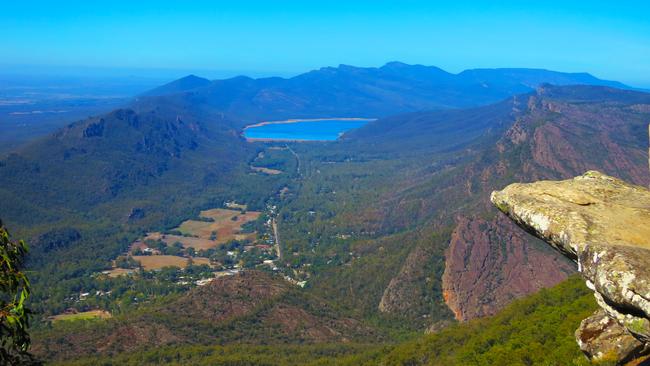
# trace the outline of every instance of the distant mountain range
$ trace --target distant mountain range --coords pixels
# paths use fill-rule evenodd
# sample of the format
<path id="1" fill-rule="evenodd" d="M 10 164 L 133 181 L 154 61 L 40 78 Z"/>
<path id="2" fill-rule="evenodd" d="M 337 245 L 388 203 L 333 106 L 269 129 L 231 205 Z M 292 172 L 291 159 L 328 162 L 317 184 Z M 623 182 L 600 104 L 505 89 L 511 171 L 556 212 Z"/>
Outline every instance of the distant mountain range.
<path id="1" fill-rule="evenodd" d="M 472 107 L 496 102 L 513 95 L 529 92 L 543 83 L 558 85 L 597 85 L 628 89 L 632 88 L 618 82 L 599 79 L 587 73 L 565 73 L 540 69 L 472 69 L 454 75 L 436 67 L 390 62 L 380 68 L 364 68 L 345 65 L 322 68 L 287 79 L 278 77 L 255 79 L 242 76 L 229 79 L 211 81 L 191 75 L 144 93 L 143 97 L 162 96 L 187 105 L 200 104 L 212 107 L 244 123 L 254 122 L 265 119 L 353 116 L 358 117 L 382 117 L 402 113 L 435 109 Z"/>

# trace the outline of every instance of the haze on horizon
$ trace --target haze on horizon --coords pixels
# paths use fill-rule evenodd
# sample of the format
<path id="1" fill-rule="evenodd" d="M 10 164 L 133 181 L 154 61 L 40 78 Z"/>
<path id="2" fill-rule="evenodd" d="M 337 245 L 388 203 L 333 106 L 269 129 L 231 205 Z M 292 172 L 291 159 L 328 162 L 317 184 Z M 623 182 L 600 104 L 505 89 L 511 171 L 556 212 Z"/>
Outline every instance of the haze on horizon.
<path id="1" fill-rule="evenodd" d="M 152 1 L 130 2 L 120 0 L 107 3 L 60 1 L 3 2 L 0 7 L 0 62 L 2 74 L 35 72 L 109 74 L 121 69 L 136 74 L 174 77 L 193 72 L 206 77 L 217 78 L 245 74 L 252 76 L 288 76 L 325 66 L 344 64 L 359 66 L 379 66 L 391 60 L 437 66 L 451 72 L 472 68 L 520 67 L 548 69 L 567 72 L 588 72 L 600 78 L 615 80 L 642 87 L 650 87 L 650 4 L 642 1 L 610 2 L 573 2 L 551 1 L 535 3 L 508 1 L 495 5 L 488 1 L 446 3 L 419 1 L 327 1 L 285 1 L 270 3 L 262 1 L 222 2 L 199 1 L 188 3 L 173 1 Z"/>

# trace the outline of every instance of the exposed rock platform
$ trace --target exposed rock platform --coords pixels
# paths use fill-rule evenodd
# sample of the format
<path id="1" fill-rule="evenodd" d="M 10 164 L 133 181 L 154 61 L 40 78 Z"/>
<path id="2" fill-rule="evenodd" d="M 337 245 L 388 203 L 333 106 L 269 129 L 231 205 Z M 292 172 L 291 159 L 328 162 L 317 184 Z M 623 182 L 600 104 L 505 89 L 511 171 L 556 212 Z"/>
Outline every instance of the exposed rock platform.
<path id="1" fill-rule="evenodd" d="M 597 301 L 607 316 L 615 322 L 609 322 L 597 313 L 584 321 L 576 335 L 581 347 L 590 358 L 615 357 L 620 363 L 650 351 L 650 190 L 594 171 L 590 171 L 569 181 L 543 181 L 525 184 L 513 184 L 500 191 L 492 192 L 491 200 L 500 210 L 529 232 L 545 241 L 576 262 L 589 287 L 594 290 Z"/>

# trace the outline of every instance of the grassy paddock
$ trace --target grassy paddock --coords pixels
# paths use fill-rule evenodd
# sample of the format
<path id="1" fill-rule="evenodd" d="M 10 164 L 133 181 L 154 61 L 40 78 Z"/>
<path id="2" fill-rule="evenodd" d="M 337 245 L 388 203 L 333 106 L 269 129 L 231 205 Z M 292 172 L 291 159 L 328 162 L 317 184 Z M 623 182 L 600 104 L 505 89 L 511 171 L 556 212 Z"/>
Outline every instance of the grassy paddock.
<path id="1" fill-rule="evenodd" d="M 70 321 L 86 320 L 101 319 L 107 319 L 113 317 L 108 311 L 102 310 L 92 310 L 90 311 L 81 312 L 70 314 L 61 314 L 53 316 L 50 318 L 53 322 Z"/>

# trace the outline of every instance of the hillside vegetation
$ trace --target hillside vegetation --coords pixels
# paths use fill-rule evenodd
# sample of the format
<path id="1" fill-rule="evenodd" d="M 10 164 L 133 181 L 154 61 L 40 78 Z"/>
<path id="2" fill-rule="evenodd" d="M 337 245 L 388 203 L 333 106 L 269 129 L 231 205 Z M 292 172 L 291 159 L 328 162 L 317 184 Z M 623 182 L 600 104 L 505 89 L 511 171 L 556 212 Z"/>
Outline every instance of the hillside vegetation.
<path id="1" fill-rule="evenodd" d="M 56 322 L 36 332 L 33 353 L 50 360 L 72 359 L 97 354 L 108 355 L 170 345 L 204 345 L 248 343 L 261 345 L 266 344 L 357 342 L 369 340 L 381 341 L 387 339 L 383 333 L 343 314 L 334 306 L 313 295 L 307 294 L 278 276 L 258 271 L 250 270 L 236 275 L 219 277 L 205 286 L 195 288 L 182 295 L 170 295 L 154 303 L 143 305 L 137 309 L 110 319 L 93 322 L 78 321 Z"/>
<path id="2" fill-rule="evenodd" d="M 578 277 L 574 276 L 555 287 L 543 290 L 536 294 L 514 302 L 496 316 L 452 326 L 437 333 L 419 337 L 413 340 L 398 344 L 371 345 L 365 344 L 328 344 L 292 346 L 278 344 L 265 346 L 247 345 L 172 347 L 165 347 L 153 350 L 103 358 L 89 358 L 66 364 L 73 365 L 326 365 L 423 365 L 468 366 L 589 365 L 574 340 L 573 333 L 583 317 L 590 314 L 597 306 L 590 292 Z"/>

